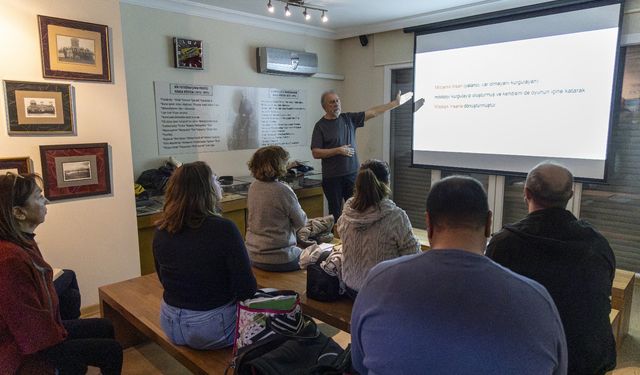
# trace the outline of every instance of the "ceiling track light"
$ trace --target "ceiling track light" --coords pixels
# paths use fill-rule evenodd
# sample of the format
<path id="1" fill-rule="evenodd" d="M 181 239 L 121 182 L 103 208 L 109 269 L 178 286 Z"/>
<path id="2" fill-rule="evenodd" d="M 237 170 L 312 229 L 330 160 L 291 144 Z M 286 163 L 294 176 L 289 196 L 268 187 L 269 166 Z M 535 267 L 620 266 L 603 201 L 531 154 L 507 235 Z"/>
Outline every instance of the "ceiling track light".
<path id="1" fill-rule="evenodd" d="M 286 17 L 290 17 L 292 13 L 291 14 L 290 6 L 302 8 L 304 9 L 302 13 L 303 16 L 306 21 L 310 20 L 312 16 L 309 10 L 314 10 L 322 13 L 320 18 L 323 23 L 328 22 L 328 18 L 326 14 L 329 10 L 306 4 L 304 0 L 268 0 L 267 9 L 270 13 L 274 13 L 275 10 L 273 4 L 272 6 L 272 1 L 277 1 L 285 3 L 284 14 Z"/>

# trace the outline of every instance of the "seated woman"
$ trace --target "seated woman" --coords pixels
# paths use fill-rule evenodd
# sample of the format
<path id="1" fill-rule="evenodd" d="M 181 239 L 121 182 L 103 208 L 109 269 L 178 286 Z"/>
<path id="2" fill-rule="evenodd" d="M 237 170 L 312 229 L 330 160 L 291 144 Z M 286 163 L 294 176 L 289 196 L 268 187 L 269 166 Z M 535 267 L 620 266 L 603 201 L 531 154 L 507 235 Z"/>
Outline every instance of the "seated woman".
<path id="1" fill-rule="evenodd" d="M 215 349 L 233 345 L 236 317 L 236 302 L 253 296 L 256 290 L 256 283 L 242 237 L 234 223 L 217 215 L 217 204 L 221 197 L 221 188 L 210 167 L 205 162 L 195 162 L 182 165 L 176 169 L 168 181 L 163 212 L 153 239 L 153 250 L 156 271 L 164 289 L 160 317 L 161 327 L 170 340 L 177 345 L 184 345 L 197 349 Z"/>
<path id="2" fill-rule="evenodd" d="M 250 186 L 247 199 L 248 219 L 246 242 L 253 265 L 258 268 L 268 271 L 281 272 L 291 271 L 300 269 L 298 262 L 302 250 L 296 246 L 296 231 L 306 224 L 307 216 L 302 209 L 294 192 L 289 186 L 276 180 L 286 174 L 286 167 L 289 156 L 288 152 L 279 146 L 269 146 L 258 149 L 247 164 L 255 180 Z"/>
<path id="3" fill-rule="evenodd" d="M 342 242 L 343 259 L 341 273 L 342 279 L 347 287 L 347 293 L 351 298 L 355 298 L 365 279 L 370 269 L 380 262 L 401 256 L 418 253 L 420 249 L 420 244 L 413 234 L 411 224 L 405 211 L 395 205 L 389 197 L 391 192 L 388 184 L 390 176 L 389 167 L 386 162 L 373 159 L 365 162 L 361 165 L 355 182 L 354 196 L 345 202 L 343 212 L 337 223 L 336 229 Z"/>
<path id="4" fill-rule="evenodd" d="M 89 365 L 99 367 L 103 374 L 120 374 L 122 366 L 122 348 L 114 338 L 113 326 L 107 319 L 84 319 L 60 320 L 58 301 L 52 279 L 53 271 L 49 264 L 44 260 L 35 240 L 34 230 L 45 221 L 47 201 L 38 185 L 39 177 L 33 174 L 19 175 L 9 173 L 0 177 L 0 374 L 13 374 L 23 370 L 37 362 L 44 362 L 61 374 L 85 374 Z"/>

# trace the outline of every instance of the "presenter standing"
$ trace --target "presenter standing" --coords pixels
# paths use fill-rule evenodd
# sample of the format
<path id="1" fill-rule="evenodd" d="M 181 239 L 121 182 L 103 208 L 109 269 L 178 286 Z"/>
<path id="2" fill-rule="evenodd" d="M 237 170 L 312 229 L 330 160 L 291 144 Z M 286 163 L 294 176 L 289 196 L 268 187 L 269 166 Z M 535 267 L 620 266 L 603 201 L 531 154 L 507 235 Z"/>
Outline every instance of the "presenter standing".
<path id="1" fill-rule="evenodd" d="M 361 112 L 352 112 L 342 113 L 340 98 L 334 91 L 325 91 L 321 97 L 321 104 L 326 114 L 316 123 L 313 132 L 311 144 L 312 155 L 316 159 L 322 159 L 322 171 L 323 175 L 322 184 L 324 194 L 328 202 L 329 211 L 337 221 L 341 214 L 344 201 L 352 196 L 356 176 L 359 166 L 356 150 L 355 129 L 364 126 L 364 122 L 399 106 L 410 100 L 413 96 L 412 92 L 403 94 L 399 91 L 395 99 L 385 104 L 378 105 Z"/>

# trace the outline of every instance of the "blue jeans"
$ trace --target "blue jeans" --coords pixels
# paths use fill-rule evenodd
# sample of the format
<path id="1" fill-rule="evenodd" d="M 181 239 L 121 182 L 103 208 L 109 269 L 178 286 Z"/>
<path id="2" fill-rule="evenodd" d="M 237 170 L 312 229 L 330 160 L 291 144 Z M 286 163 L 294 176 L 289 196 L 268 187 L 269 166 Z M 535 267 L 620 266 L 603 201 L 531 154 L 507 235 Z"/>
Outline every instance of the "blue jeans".
<path id="1" fill-rule="evenodd" d="M 212 310 L 204 311 L 198 311 L 178 308 L 168 305 L 163 300 L 161 304 L 160 319 L 161 327 L 172 343 L 176 345 L 184 345 L 195 349 L 204 350 L 215 349 L 227 347 L 233 344 L 234 339 L 236 316 L 236 303 L 233 301 L 225 305 Z"/>

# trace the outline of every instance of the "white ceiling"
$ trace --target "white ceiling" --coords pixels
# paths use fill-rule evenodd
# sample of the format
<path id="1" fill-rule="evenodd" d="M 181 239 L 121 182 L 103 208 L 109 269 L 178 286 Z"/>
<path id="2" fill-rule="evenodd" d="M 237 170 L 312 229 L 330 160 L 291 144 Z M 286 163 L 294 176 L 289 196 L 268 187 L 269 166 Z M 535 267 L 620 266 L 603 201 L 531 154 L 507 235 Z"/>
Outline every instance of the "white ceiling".
<path id="1" fill-rule="evenodd" d="M 284 17 L 284 3 L 277 0 L 271 0 L 276 12 L 270 14 L 267 10 L 268 0 L 168 0 L 175 3 L 197 5 L 210 11 L 227 10 L 232 13 L 234 21 L 243 16 L 255 20 L 305 29 L 305 33 L 337 39 L 398 29 L 451 19 L 545 2 L 551 0 L 308 0 L 304 2 L 308 5 L 326 9 L 329 20 L 326 24 L 320 21 L 320 11 L 309 10 L 313 20 L 305 21 L 302 15 L 303 8 L 290 7 L 292 13 L 291 17 Z M 127 2 L 136 2 L 131 0 L 123 0 Z M 154 3 L 148 0 L 144 3 Z"/>

